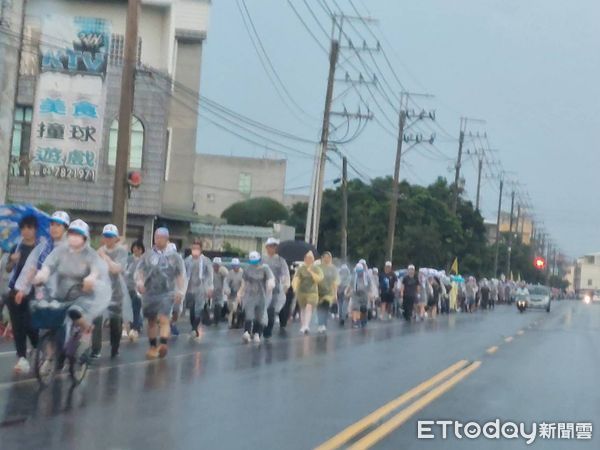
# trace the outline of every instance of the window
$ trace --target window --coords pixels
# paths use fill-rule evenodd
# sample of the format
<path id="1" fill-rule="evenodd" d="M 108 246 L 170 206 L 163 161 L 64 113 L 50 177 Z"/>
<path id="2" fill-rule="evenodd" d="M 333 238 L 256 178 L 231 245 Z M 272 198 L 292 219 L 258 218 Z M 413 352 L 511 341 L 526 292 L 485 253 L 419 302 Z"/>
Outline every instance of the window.
<path id="1" fill-rule="evenodd" d="M 208 202 L 213 203 L 215 202 L 215 194 L 213 193 L 207 193 L 206 197 Z"/>
<path id="2" fill-rule="evenodd" d="M 588 284 L 587 282 L 588 286 L 592 286 L 593 281 L 592 279 L 588 279 Z"/>
<path id="3" fill-rule="evenodd" d="M 119 34 L 112 34 L 111 37 L 109 55 L 109 61 L 111 65 L 119 66 L 123 64 L 124 54 L 124 48 L 125 40 L 123 35 Z M 138 66 L 141 64 L 142 42 L 141 38 L 138 38 L 137 61 Z"/>
<path id="4" fill-rule="evenodd" d="M 240 173 L 239 180 L 239 192 L 244 195 L 248 196 L 251 194 L 252 182 L 252 178 L 251 174 L 245 173 Z"/>
<path id="5" fill-rule="evenodd" d="M 13 131 L 10 158 L 11 162 L 11 176 L 24 176 L 28 157 L 30 150 L 31 124 L 32 118 L 32 107 L 26 106 L 20 106 L 16 105 L 14 113 Z"/>
<path id="6" fill-rule="evenodd" d="M 141 169 L 142 167 L 144 140 L 144 128 L 141 122 L 137 117 L 133 116 L 132 118 L 131 135 L 130 156 L 129 161 L 129 168 L 134 169 Z M 116 162 L 117 145 L 118 137 L 118 120 L 115 119 L 112 123 L 110 130 L 108 156 L 108 166 L 115 166 Z"/>

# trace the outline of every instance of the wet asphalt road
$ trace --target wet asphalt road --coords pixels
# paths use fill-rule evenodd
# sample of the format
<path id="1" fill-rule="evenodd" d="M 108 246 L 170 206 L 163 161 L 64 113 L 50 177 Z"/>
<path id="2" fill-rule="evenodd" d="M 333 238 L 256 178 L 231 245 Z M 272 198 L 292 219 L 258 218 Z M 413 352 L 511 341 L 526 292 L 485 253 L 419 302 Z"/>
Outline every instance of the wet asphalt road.
<path id="1" fill-rule="evenodd" d="M 341 329 L 332 324 L 327 336 L 298 336 L 296 323 L 287 333 L 259 346 L 241 344 L 240 330 L 211 329 L 201 344 L 190 342 L 183 335 L 173 341 L 166 360 L 145 362 L 146 341 L 124 345 L 116 362 L 103 357 L 81 386 L 71 391 L 69 379 L 58 380 L 53 387 L 40 391 L 34 379 L 13 380 L 10 372 L 15 360 L 9 345 L 0 344 L 0 449 L 221 449 L 307 449 L 317 447 L 340 433 L 342 448 L 374 436 L 373 448 L 406 449 L 499 449 L 528 448 L 523 440 L 417 440 L 417 419 L 446 419 L 487 421 L 494 418 L 528 422 L 590 422 L 600 427 L 600 394 L 597 387 L 600 379 L 600 305 L 586 305 L 573 301 L 556 302 L 551 313 L 530 311 L 520 315 L 514 307 L 500 306 L 494 311 L 452 315 L 420 323 L 370 323 L 366 330 Z M 464 375 L 460 369 L 424 389 L 409 400 L 393 408 L 390 403 L 459 361 L 473 373 Z M 590 441 L 536 441 L 532 448 L 600 448 L 598 437 Z M 368 420 L 361 433 L 353 434 L 347 428 L 384 405 L 390 410 L 374 420 Z M 456 374 L 460 378 L 445 392 L 428 400 L 432 393 Z M 383 434 L 387 421 L 407 414 L 403 423 Z M 406 411 L 418 401 L 422 406 L 411 415 Z M 188 331 L 184 321 L 179 328 Z"/>

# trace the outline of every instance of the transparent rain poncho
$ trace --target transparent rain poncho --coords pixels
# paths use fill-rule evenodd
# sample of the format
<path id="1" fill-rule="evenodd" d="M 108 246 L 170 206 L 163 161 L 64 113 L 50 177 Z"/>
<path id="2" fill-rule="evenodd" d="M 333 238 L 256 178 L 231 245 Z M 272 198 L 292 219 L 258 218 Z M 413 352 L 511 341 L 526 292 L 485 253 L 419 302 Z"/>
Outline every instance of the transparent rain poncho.
<path id="1" fill-rule="evenodd" d="M 112 294 L 110 304 L 108 309 L 108 313 L 110 317 L 122 318 L 125 323 L 133 321 L 133 310 L 131 304 L 131 300 L 125 278 L 125 272 L 127 268 L 128 252 L 124 247 L 118 245 L 109 250 L 105 245 L 98 250 L 105 253 L 114 263 L 121 265 L 121 271 L 118 273 L 111 273 L 109 267 L 109 276 L 111 283 Z"/>
<path id="2" fill-rule="evenodd" d="M 237 294 L 240 290 L 243 278 L 243 269 L 240 268 L 237 272 L 233 269 L 229 271 L 227 276 L 225 280 L 225 286 L 224 291 L 229 300 L 235 300 Z"/>
<path id="3" fill-rule="evenodd" d="M 293 283 L 295 294 L 298 302 L 302 308 L 306 307 L 309 304 L 315 306 L 318 301 L 318 284 L 323 280 L 323 273 L 319 265 L 311 264 L 310 269 L 305 265 L 300 266 L 296 271 Z"/>
<path id="4" fill-rule="evenodd" d="M 318 285 L 319 301 L 324 302 L 322 301 L 334 302 L 336 299 L 336 295 L 337 287 L 340 282 L 340 278 L 336 266 L 332 264 L 322 264 L 320 267 L 323 273 L 323 277 L 322 281 Z"/>
<path id="5" fill-rule="evenodd" d="M 145 316 L 152 318 L 158 315 L 170 315 L 173 308 L 176 294 L 184 296 L 187 285 L 186 268 L 183 260 L 177 252 L 167 251 L 162 251 L 154 248 L 145 253 L 139 261 L 135 275 L 136 282 L 143 284 L 145 291 L 142 295 L 142 302 Z"/>
<path id="6" fill-rule="evenodd" d="M 191 299 L 191 307 L 193 307 L 196 317 L 200 317 L 205 305 L 208 300 L 210 291 L 214 290 L 214 274 L 212 260 L 201 254 L 197 259 L 190 255 L 185 260 L 185 268 L 188 280 L 186 297 Z"/>
<path id="7" fill-rule="evenodd" d="M 351 307 L 352 311 L 360 311 L 361 308 L 367 308 L 369 297 L 372 291 L 372 285 L 370 277 L 367 271 L 359 272 L 355 271 L 353 275 L 351 283 L 348 290 L 349 295 L 351 299 Z"/>
<path id="8" fill-rule="evenodd" d="M 241 292 L 241 300 L 242 306 L 245 312 L 245 319 L 248 321 L 260 320 L 265 326 L 267 317 L 266 309 L 268 308 L 267 299 L 271 298 L 272 292 L 275 285 L 274 277 L 269 267 L 265 264 L 260 264 L 254 265 L 250 264 L 245 269 L 243 275 L 243 282 Z"/>
<path id="9" fill-rule="evenodd" d="M 272 256 L 266 256 L 262 259 L 264 264 L 268 265 L 274 277 L 275 286 L 273 289 L 269 306 L 274 308 L 276 314 L 279 313 L 285 304 L 286 300 L 286 294 L 290 286 L 290 273 L 286 260 L 277 254 Z"/>
<path id="10" fill-rule="evenodd" d="M 225 281 L 228 274 L 228 270 L 225 266 L 218 264 L 217 270 L 213 267 L 214 276 L 213 281 L 214 286 L 213 291 L 213 301 L 219 305 L 223 304 L 224 299 Z"/>
<path id="11" fill-rule="evenodd" d="M 65 237 L 57 242 L 48 241 L 44 240 L 37 245 L 31 252 L 25 263 L 21 272 L 15 283 L 15 289 L 22 292 L 27 295 L 31 292 L 33 286 L 32 281 L 38 270 L 42 267 L 43 263 L 52 251 L 52 250 L 61 245 L 66 245 L 66 234 Z M 47 284 L 48 288 L 53 289 L 48 283 L 52 283 L 55 279 L 50 279 Z"/>
<path id="12" fill-rule="evenodd" d="M 80 251 L 72 250 L 68 245 L 61 245 L 55 248 L 48 256 L 43 263 L 42 270 L 49 274 L 48 283 L 50 297 L 59 301 L 64 301 L 72 287 L 83 284 L 85 278 L 89 277 L 94 280 L 94 287 L 92 293 L 84 293 L 76 299 L 72 308 L 78 309 L 89 324 L 97 317 L 103 314 L 110 304 L 111 296 L 111 285 L 109 277 L 107 264 L 100 258 L 96 251 L 86 244 Z"/>

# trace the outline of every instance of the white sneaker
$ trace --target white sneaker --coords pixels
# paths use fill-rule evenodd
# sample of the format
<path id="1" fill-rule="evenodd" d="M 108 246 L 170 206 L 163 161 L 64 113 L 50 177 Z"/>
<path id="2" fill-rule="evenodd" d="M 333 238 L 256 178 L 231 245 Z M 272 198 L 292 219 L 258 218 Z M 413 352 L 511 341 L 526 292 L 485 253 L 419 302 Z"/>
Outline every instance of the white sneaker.
<path id="1" fill-rule="evenodd" d="M 194 338 L 195 342 L 201 342 L 203 337 L 204 332 L 202 328 L 200 327 L 198 327 L 198 328 L 194 334 L 195 335 Z"/>
<path id="2" fill-rule="evenodd" d="M 138 341 L 139 337 L 139 333 L 135 330 L 133 329 L 129 331 L 128 337 L 130 341 L 130 342 L 134 343 Z"/>
<path id="3" fill-rule="evenodd" d="M 127 338 L 128 336 L 128 334 L 126 330 L 124 329 L 123 328 L 121 337 L 123 338 Z"/>
<path id="4" fill-rule="evenodd" d="M 323 325 L 322 325 L 318 327 L 318 333 L 323 334 L 326 332 L 326 327 Z"/>
<path id="5" fill-rule="evenodd" d="M 299 332 L 301 335 L 305 334 L 305 332 L 307 329 L 303 327 L 301 327 L 299 331 Z"/>
<path id="6" fill-rule="evenodd" d="M 249 343 L 251 341 L 251 337 L 249 332 L 247 331 L 245 331 L 242 336 L 242 339 L 244 343 Z"/>
<path id="7" fill-rule="evenodd" d="M 17 363 L 14 368 L 15 373 L 22 374 L 26 374 L 30 372 L 31 368 L 29 363 L 27 359 L 23 357 L 20 357 L 17 362 Z"/>
<path id="8" fill-rule="evenodd" d="M 253 337 L 253 342 L 257 344 L 260 344 L 261 340 L 260 336 L 258 334 L 254 334 Z"/>

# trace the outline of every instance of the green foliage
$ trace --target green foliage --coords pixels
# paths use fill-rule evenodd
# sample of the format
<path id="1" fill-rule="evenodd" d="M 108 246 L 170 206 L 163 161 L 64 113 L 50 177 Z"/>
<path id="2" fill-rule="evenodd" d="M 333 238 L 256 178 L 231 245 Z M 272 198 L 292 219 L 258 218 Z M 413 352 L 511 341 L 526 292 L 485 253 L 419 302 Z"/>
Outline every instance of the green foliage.
<path id="1" fill-rule="evenodd" d="M 419 267 L 449 268 L 455 257 L 459 260 L 460 273 L 472 274 L 478 277 L 492 277 L 495 251 L 495 244 L 488 245 L 483 219 L 470 201 L 459 198 L 456 216 L 452 214 L 449 207 L 452 197 L 451 186 L 441 177 L 432 184 L 426 187 L 401 182 L 394 241 L 394 266 L 403 268 L 411 262 Z M 348 246 L 349 258 L 354 261 L 363 257 L 371 264 L 381 267 L 384 262 L 392 179 L 387 177 L 373 179 L 370 185 L 358 180 L 350 180 L 348 184 Z M 323 207 L 319 240 L 319 251 L 328 250 L 339 256 L 341 246 L 340 227 L 342 204 L 341 187 L 324 191 Z M 512 244 L 511 270 L 515 279 L 520 275 L 523 279 L 533 283 L 545 282 L 545 274 L 533 268 L 533 253 L 531 247 L 515 239 Z M 296 227 L 297 235 L 303 238 L 307 211 L 307 203 L 297 203 L 291 209 L 287 224 Z M 507 236 L 503 235 L 499 246 L 498 275 L 507 271 Z"/>
<path id="2" fill-rule="evenodd" d="M 238 257 L 245 257 L 247 252 L 239 248 L 234 246 L 228 242 L 223 243 L 223 250 L 224 252 L 233 254 Z"/>
<path id="3" fill-rule="evenodd" d="M 269 226 L 277 222 L 287 221 L 289 215 L 287 210 L 284 205 L 275 200 L 264 197 L 259 197 L 233 204 L 222 213 L 221 217 L 227 220 L 228 224 L 239 225 Z"/>

